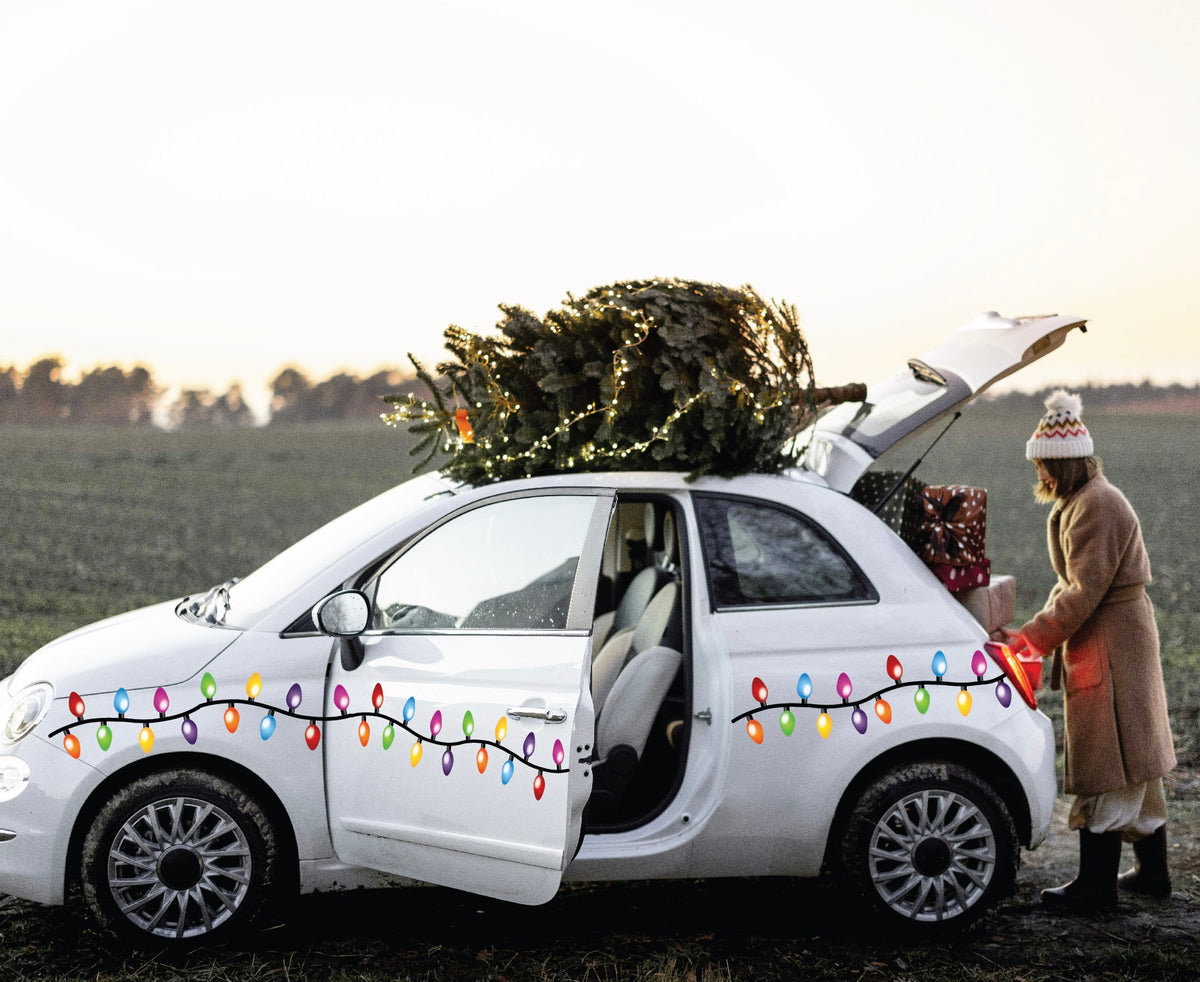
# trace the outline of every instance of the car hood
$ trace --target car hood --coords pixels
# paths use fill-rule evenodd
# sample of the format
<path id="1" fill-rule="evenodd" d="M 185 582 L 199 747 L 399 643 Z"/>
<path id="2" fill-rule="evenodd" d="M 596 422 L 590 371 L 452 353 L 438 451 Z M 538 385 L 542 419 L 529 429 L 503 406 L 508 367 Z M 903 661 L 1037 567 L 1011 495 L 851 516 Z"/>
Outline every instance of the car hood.
<path id="1" fill-rule="evenodd" d="M 82 627 L 47 644 L 27 658 L 13 675 L 13 689 L 38 682 L 51 682 L 60 698 L 73 690 L 84 696 L 99 692 L 112 692 L 118 685 L 130 690 L 179 682 L 191 677 L 236 639 L 240 632 L 186 621 L 176 615 L 177 600 L 129 612 Z"/>
<path id="2" fill-rule="evenodd" d="M 1022 369 L 1060 346 L 1074 327 L 1086 332 L 1085 319 L 1056 315 L 1009 319 L 988 311 L 952 333 L 945 341 L 918 357 L 910 358 L 906 366 L 878 384 L 869 385 L 865 401 L 837 405 L 798 435 L 798 446 L 807 446 L 800 467 L 821 476 L 830 487 L 847 493 L 877 457 L 901 440 L 947 416 L 1000 379 Z"/>

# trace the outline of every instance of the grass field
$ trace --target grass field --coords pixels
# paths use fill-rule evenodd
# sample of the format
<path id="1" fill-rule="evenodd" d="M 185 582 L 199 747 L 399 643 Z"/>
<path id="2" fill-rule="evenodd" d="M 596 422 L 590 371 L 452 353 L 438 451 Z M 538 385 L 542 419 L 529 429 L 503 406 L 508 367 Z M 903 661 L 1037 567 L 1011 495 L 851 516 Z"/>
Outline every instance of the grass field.
<path id="1" fill-rule="evenodd" d="M 1061 976 L 1011 964 L 988 947 L 911 949 L 874 945 L 840 923 L 823 884 L 740 883 L 577 887 L 545 909 L 513 908 L 442 890 L 420 892 L 420 899 L 374 895 L 307 899 L 287 924 L 243 951 L 202 954 L 174 963 L 141 959 L 94 932 L 79 909 L 43 910 L 24 905 L 0 907 L 0 978 L 286 979 L 510 979 L 681 980 L 826 978 L 1039 979 Z M 41 643 L 98 618 L 193 591 L 248 571 L 312 528 L 406 477 L 412 465 L 401 433 L 375 426 L 167 433 L 103 430 L 0 430 L 0 675 L 6 674 Z M 1200 765 L 1200 607 L 1193 507 L 1200 474 L 1200 440 L 1191 417 L 1132 417 L 1093 411 L 1087 418 L 1110 478 L 1128 494 L 1142 520 L 1156 576 L 1151 593 L 1158 608 L 1173 724 L 1181 760 L 1193 771 Z M 1021 618 L 1036 610 L 1053 580 L 1044 543 L 1045 511 L 1029 495 L 1033 469 L 1023 460 L 1023 445 L 1035 420 L 984 405 L 963 418 L 929 456 L 919 475 L 928 481 L 977 484 L 989 490 L 988 550 L 996 571 L 1017 574 Z M 1091 967 L 1130 978 L 1188 978 L 1167 949 L 1150 947 Z M 1046 697 L 1043 705 L 1054 716 L 1058 701 Z"/>

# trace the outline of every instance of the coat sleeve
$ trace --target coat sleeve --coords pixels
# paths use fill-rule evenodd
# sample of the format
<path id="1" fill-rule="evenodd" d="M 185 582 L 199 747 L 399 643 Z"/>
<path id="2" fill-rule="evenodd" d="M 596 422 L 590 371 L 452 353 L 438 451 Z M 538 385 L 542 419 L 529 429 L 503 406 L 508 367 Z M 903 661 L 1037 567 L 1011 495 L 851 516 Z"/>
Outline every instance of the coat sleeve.
<path id="1" fill-rule="evenodd" d="M 1046 654 L 1068 640 L 1095 611 L 1112 585 L 1130 541 L 1137 531 L 1136 517 L 1126 503 L 1110 494 L 1102 494 L 1065 514 L 1059 532 L 1066 571 L 1042 610 L 1020 632 L 1034 649 Z"/>

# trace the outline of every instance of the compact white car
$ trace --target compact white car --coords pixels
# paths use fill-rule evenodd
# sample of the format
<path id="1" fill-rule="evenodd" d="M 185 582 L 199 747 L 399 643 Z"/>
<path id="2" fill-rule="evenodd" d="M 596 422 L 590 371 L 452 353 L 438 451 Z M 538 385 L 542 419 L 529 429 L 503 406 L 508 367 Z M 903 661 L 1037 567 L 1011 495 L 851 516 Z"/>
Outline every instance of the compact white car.
<path id="1" fill-rule="evenodd" d="M 1011 888 L 1020 845 L 1037 846 L 1048 830 L 1055 793 L 1054 736 L 1024 669 L 886 524 L 847 493 L 881 451 L 961 405 L 992 382 L 1058 346 L 1082 321 L 1061 316 L 1008 320 L 988 313 L 868 393 L 866 402 L 837 407 L 813 424 L 803 466 L 788 475 L 695 480 L 664 473 L 572 474 L 468 488 L 429 475 L 408 481 L 323 527 L 240 581 L 90 625 L 43 647 L 0 685 L 0 892 L 57 905 L 77 880 L 94 915 L 115 929 L 150 943 L 196 943 L 247 925 L 283 893 L 426 882 L 534 905 L 551 899 L 562 881 L 843 873 L 880 914 L 918 930 L 970 923 Z"/>

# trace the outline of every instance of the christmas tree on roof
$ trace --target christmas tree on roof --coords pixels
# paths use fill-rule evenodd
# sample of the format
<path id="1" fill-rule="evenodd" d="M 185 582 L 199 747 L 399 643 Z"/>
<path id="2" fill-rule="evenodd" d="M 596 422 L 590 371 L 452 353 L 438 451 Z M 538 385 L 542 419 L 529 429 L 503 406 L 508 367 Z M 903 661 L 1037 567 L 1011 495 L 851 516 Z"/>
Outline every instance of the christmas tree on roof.
<path id="1" fill-rule="evenodd" d="M 432 393 L 428 401 L 401 395 L 384 397 L 394 408 L 383 418 L 392 425 L 405 424 L 422 438 L 413 452 L 426 454 L 424 464 L 436 459 L 443 474 L 470 484 L 569 471 L 680 470 L 692 476 L 781 471 L 795 461 L 793 439 L 831 390 L 815 390 L 810 354 L 794 306 L 764 300 L 749 286 L 737 288 L 677 278 L 622 282 L 592 289 L 580 298 L 569 294 L 561 307 L 539 317 L 520 306 L 504 305 L 495 336 L 483 336 L 453 326 L 444 331 L 445 346 L 453 358 L 437 365 L 438 379 L 410 354 L 419 377 Z"/>

